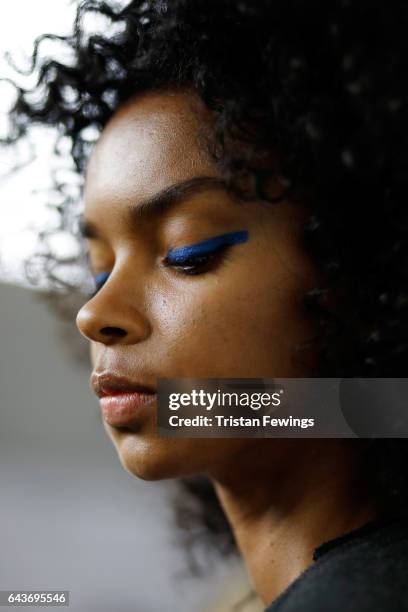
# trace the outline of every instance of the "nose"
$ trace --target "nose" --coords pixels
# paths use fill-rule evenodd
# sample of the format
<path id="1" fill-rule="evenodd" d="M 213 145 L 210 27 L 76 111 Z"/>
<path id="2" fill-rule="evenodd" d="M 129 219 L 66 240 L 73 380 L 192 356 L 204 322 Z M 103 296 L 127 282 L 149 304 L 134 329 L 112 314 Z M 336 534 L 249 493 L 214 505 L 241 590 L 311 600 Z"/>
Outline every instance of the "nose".
<path id="1" fill-rule="evenodd" d="M 134 288 L 133 292 L 128 290 L 129 283 L 119 283 L 119 278 L 111 275 L 109 279 L 96 295 L 81 308 L 76 317 L 76 324 L 81 334 L 89 340 L 107 345 L 122 344 L 135 344 L 146 339 L 151 334 L 151 327 L 147 318 L 136 305 L 139 300 L 135 299 Z"/>

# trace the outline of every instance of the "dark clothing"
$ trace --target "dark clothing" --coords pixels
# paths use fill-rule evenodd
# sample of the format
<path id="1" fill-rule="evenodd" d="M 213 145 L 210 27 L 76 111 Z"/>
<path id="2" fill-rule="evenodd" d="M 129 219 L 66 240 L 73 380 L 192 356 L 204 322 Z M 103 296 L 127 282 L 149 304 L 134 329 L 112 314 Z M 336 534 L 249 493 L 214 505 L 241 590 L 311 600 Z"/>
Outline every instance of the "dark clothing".
<path id="1" fill-rule="evenodd" d="M 373 521 L 340 537 L 324 543 L 315 550 L 312 564 L 283 592 L 269 605 L 265 612 L 408 612 L 408 517 L 394 519 L 384 519 Z"/>

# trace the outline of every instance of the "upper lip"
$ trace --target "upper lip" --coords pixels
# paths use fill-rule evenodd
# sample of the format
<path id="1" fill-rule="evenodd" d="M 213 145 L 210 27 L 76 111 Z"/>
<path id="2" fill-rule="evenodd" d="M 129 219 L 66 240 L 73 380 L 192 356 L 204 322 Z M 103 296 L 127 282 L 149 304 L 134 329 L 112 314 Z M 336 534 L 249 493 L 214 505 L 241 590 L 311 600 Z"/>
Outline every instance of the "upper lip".
<path id="1" fill-rule="evenodd" d="M 156 389 L 144 383 L 131 380 L 127 378 L 110 373 L 93 373 L 91 377 L 91 385 L 96 395 L 100 398 L 115 395 L 122 393 L 135 393 L 152 394 L 156 393 Z"/>

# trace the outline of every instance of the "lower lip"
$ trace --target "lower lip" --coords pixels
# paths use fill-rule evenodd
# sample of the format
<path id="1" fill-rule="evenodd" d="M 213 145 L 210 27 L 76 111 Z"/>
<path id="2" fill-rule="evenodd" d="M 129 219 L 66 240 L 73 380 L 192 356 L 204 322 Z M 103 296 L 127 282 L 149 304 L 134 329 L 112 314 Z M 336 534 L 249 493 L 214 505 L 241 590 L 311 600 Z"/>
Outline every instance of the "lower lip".
<path id="1" fill-rule="evenodd" d="M 119 427 L 128 425 L 132 423 L 142 408 L 153 403 L 156 399 L 156 394 L 144 394 L 135 392 L 133 393 L 124 393 L 102 397 L 100 401 L 101 410 L 103 418 L 109 425 Z"/>

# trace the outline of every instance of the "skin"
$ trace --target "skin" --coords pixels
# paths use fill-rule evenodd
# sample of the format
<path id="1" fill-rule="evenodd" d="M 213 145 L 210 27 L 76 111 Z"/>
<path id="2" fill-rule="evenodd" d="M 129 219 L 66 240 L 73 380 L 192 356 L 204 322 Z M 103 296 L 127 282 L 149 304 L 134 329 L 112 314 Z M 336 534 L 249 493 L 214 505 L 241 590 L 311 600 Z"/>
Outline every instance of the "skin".
<path id="1" fill-rule="evenodd" d="M 158 91 L 134 98 L 119 110 L 105 128 L 91 156 L 87 172 L 85 191 L 85 218 L 96 234 L 89 241 L 90 263 L 94 274 L 110 271 L 109 279 L 94 297 L 84 305 L 77 317 L 78 328 L 90 341 L 94 371 L 115 373 L 155 387 L 158 377 L 242 378 L 312 376 L 314 364 L 313 355 L 307 363 L 293 362 L 293 347 L 299 342 L 309 340 L 317 330 L 302 310 L 302 296 L 317 283 L 318 272 L 303 250 L 299 238 L 307 209 L 289 201 L 274 206 L 261 201 L 239 203 L 231 193 L 214 185 L 190 195 L 163 213 L 142 218 L 130 210 L 174 183 L 197 177 L 221 178 L 221 173 L 203 147 L 203 135 L 211 133 L 212 117 L 192 91 Z M 125 470 L 141 478 L 153 480 L 205 473 L 214 483 L 259 596 L 266 605 L 311 563 L 313 549 L 323 542 L 365 522 L 376 514 L 372 500 L 361 484 L 358 447 L 348 440 L 216 439 L 159 438 L 156 434 L 156 413 L 151 407 L 142 407 L 133 426 L 125 430 L 104 424 Z M 248 230 L 249 241 L 230 247 L 225 259 L 204 275 L 190 276 L 161 264 L 169 249 L 193 244 L 224 233 Z"/>

